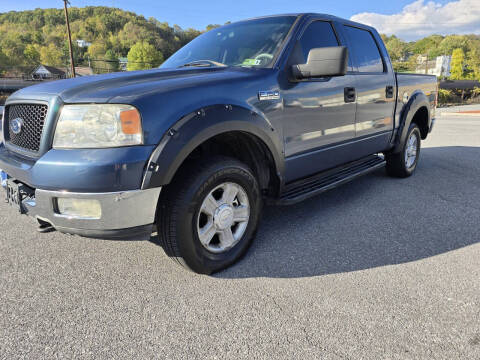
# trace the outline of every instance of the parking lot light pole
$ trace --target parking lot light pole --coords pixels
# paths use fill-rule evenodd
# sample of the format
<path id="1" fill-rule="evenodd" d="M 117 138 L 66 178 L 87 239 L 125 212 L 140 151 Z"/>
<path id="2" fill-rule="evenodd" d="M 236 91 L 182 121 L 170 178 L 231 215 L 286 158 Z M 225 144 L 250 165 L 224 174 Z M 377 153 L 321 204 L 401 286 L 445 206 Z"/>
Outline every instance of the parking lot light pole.
<path id="1" fill-rule="evenodd" d="M 68 0 L 62 0 L 64 3 L 64 7 L 66 23 L 67 31 L 68 35 L 69 47 L 70 60 L 71 66 L 71 73 L 73 78 L 75 78 L 76 74 L 75 73 L 75 68 L 73 54 L 72 43 L 71 38 L 71 34 L 68 15 L 67 4 L 70 4 Z"/>

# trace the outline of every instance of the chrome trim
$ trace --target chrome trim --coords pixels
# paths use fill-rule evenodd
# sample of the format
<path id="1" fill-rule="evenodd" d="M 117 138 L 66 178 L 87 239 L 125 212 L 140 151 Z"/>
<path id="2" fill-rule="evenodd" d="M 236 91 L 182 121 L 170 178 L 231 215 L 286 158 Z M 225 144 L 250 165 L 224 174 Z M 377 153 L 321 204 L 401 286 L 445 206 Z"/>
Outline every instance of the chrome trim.
<path id="1" fill-rule="evenodd" d="M 8 98 L 5 104 L 5 115 L 9 114 L 8 113 L 7 107 L 11 105 L 26 104 L 32 104 L 45 105 L 48 107 L 40 140 L 40 146 L 38 151 L 32 151 L 17 146 L 6 140 L 2 130 L 2 139 L 4 144 L 7 149 L 30 159 L 38 159 L 50 149 L 53 141 L 53 136 L 58 116 L 63 105 L 63 102 L 59 96 L 47 94 L 36 94 L 35 99 L 33 99 L 28 96 L 25 97 L 14 95 Z M 3 124 L 3 130 L 8 124 L 8 120 L 4 115 Z"/>
<path id="2" fill-rule="evenodd" d="M 27 211 L 27 214 L 41 220 L 49 222 L 56 228 L 86 230 L 117 230 L 131 228 L 155 223 L 155 216 L 161 188 L 151 188 L 153 189 L 103 193 L 76 193 L 64 191 L 50 191 L 38 189 L 35 190 L 35 199 L 27 198 L 22 202 Z M 94 199 L 99 201 L 102 209 L 102 217 L 99 219 L 90 219 L 73 217 L 57 214 L 55 200 L 56 198 Z"/>

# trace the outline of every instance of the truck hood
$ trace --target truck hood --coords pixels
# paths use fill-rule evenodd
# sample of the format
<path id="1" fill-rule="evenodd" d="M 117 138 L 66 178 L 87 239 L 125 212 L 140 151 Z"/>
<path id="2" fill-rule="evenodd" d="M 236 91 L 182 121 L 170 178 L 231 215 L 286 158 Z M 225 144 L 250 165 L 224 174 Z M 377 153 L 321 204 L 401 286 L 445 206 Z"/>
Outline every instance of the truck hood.
<path id="1" fill-rule="evenodd" d="M 255 70 L 240 68 L 215 67 L 203 68 L 195 68 L 167 69 L 158 69 L 130 72 L 123 72 L 101 75 L 89 76 L 43 83 L 22 89 L 13 94 L 11 98 L 30 99 L 35 99 L 36 95 L 47 95 L 58 96 L 66 103 L 99 103 L 114 102 L 119 100 L 133 102 L 140 97 L 149 94 L 199 86 L 206 83 L 230 81 L 254 75 Z"/>

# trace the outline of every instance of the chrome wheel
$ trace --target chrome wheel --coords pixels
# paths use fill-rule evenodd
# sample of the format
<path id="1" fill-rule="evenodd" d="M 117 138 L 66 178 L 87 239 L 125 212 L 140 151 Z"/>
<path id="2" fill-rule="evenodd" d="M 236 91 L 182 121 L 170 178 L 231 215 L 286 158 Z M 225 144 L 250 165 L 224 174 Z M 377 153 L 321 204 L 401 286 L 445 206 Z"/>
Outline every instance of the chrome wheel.
<path id="1" fill-rule="evenodd" d="M 407 169 L 410 169 L 415 163 L 417 157 L 418 149 L 418 138 L 415 133 L 416 132 L 412 132 L 410 135 L 409 139 L 407 141 L 405 152 L 405 165 Z"/>
<path id="2" fill-rule="evenodd" d="M 209 251 L 215 253 L 222 253 L 234 247 L 241 239 L 244 234 L 248 224 L 250 215 L 250 209 L 248 197 L 244 189 L 236 183 L 226 182 L 214 188 L 206 197 L 203 201 L 197 219 L 197 231 L 198 237 L 203 246 Z"/>

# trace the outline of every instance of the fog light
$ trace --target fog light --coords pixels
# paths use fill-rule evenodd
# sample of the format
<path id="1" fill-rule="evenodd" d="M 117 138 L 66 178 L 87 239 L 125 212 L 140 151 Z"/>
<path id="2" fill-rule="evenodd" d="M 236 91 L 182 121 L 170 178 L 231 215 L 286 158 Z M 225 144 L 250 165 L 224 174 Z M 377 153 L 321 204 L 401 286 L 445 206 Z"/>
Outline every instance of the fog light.
<path id="1" fill-rule="evenodd" d="M 67 216 L 78 218 L 89 219 L 100 219 L 102 214 L 101 206 L 99 200 L 81 199 L 61 198 L 57 198 L 57 203 L 58 213 L 62 215 Z"/>

